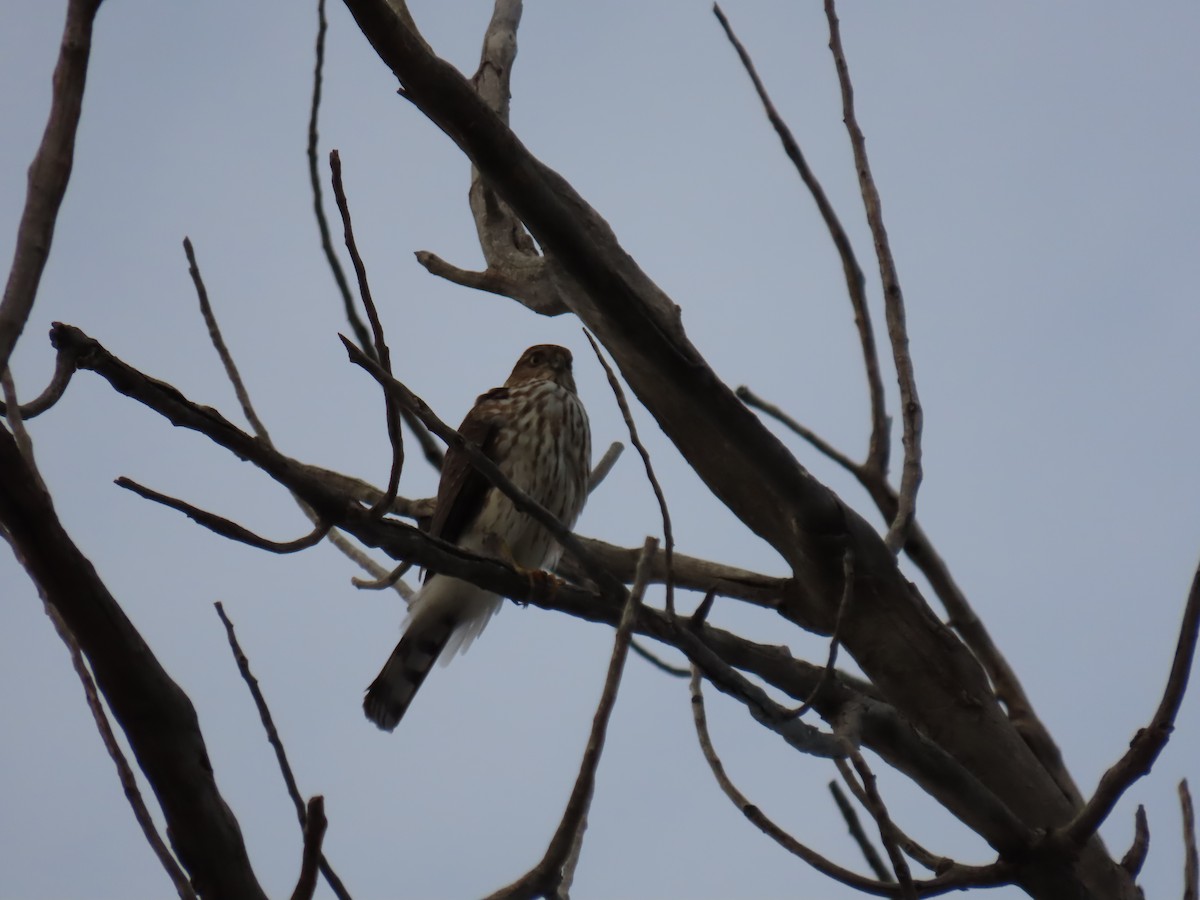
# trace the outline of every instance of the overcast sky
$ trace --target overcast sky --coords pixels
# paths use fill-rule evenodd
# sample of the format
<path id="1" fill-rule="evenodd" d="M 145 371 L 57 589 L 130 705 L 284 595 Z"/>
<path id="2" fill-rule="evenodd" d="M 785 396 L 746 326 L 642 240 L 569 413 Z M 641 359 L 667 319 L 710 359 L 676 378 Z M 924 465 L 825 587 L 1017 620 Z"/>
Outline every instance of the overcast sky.
<path id="1" fill-rule="evenodd" d="M 1199 283 L 1200 279 L 1200 12 L 1195 3 L 927 3 L 845 4 L 843 36 L 902 282 L 927 429 L 919 518 L 1014 666 L 1086 794 L 1154 711 L 1170 662 L 1187 588 L 1200 551 Z M 355 897 L 468 898 L 501 887 L 541 856 L 574 778 L 611 646 L 611 629 L 509 604 L 468 655 L 433 673 L 398 732 L 381 734 L 361 716 L 360 695 L 394 644 L 403 612 L 397 596 L 355 591 L 353 566 L 328 545 L 280 558 L 227 542 L 111 484 L 124 474 L 282 540 L 309 530 L 284 490 L 191 432 L 181 432 L 83 372 L 54 411 L 30 423 L 40 465 L 67 528 L 198 711 L 220 788 L 240 821 L 259 879 L 272 897 L 291 892 L 301 849 L 294 813 L 211 604 L 223 600 L 271 706 L 303 792 L 327 797 L 326 854 Z M 297 458 L 384 483 L 390 454 L 378 390 L 345 360 L 336 332 L 347 330 L 311 217 L 305 150 L 316 10 L 287 0 L 190 3 L 107 0 L 99 16 L 73 175 L 36 308 L 13 362 L 22 395 L 40 392 L 54 366 L 45 332 L 55 319 L 78 325 L 130 363 L 241 420 L 196 308 L 180 242 L 191 236 L 228 342 L 277 445 Z M 748 384 L 857 458 L 865 452 L 868 416 L 861 358 L 836 254 L 706 2 L 529 3 L 521 29 L 511 124 L 532 151 L 570 180 L 682 310 L 687 333 L 729 385 Z M 542 319 L 509 301 L 438 282 L 413 261 L 420 248 L 471 268 L 481 259 L 466 204 L 469 166 L 448 139 L 395 93 L 395 82 L 337 2 L 332 4 L 320 149 L 340 148 L 359 239 L 402 378 L 452 422 L 534 342 L 569 345 L 598 450 L 626 435 L 611 395 L 573 317 Z M 165 897 L 172 891 L 129 812 L 65 654 L 24 571 L 0 550 L 0 898 Z M 755 831 L 719 792 L 696 747 L 685 686 L 631 658 L 610 733 L 574 891 L 577 898 L 856 897 L 817 875 Z M 881 310 L 819 3 L 729 2 L 725 8 L 855 239 Z M 832 765 L 796 754 L 753 724 L 739 705 L 710 697 L 714 741 L 739 787 L 800 839 L 848 866 L 863 868 L 825 789 Z M 29 164 L 45 123 L 64 2 L 5 0 L 0 14 L 0 246 L 12 247 Z M 1135 805 L 1146 803 L 1153 837 L 1143 882 L 1149 897 L 1180 896 L 1183 858 L 1175 784 L 1189 774 L 1200 788 L 1200 718 L 1193 690 L 1152 776 L 1133 787 L 1102 832 L 1117 857 L 1129 846 Z M 670 502 L 680 551 L 778 575 L 784 564 L 710 496 L 642 410 L 637 415 Z M 661 528 L 640 464 L 630 452 L 583 513 L 578 530 L 629 547 Z M 987 847 L 879 762 L 882 791 L 897 822 L 933 850 L 972 864 L 990 860 Z M 414 15 L 433 47 L 467 73 L 474 70 L 490 3 L 414 3 Z M 713 620 L 820 661 L 825 643 L 727 600 Z M 799 460 L 874 522 L 868 498 L 811 449 L 787 436 Z M 432 494 L 435 474 L 412 453 L 400 489 L 412 497 Z"/>

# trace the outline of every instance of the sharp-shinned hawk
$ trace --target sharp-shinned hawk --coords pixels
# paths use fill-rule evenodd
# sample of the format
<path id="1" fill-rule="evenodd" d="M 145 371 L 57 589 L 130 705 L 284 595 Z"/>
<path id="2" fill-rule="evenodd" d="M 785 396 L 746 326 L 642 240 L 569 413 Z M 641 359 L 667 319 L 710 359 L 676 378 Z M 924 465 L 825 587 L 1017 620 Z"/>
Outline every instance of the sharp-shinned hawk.
<path id="1" fill-rule="evenodd" d="M 524 351 L 504 385 L 481 395 L 458 429 L 461 435 L 481 449 L 515 485 L 551 512 L 565 525 L 572 528 L 586 501 L 590 466 L 590 432 L 586 412 L 576 392 L 570 351 L 555 345 L 536 345 Z M 447 661 L 475 638 L 502 604 L 501 596 L 454 577 L 427 572 L 424 584 L 411 602 L 403 636 L 363 699 L 366 716 L 383 730 L 394 730 L 437 658 Z M 531 571 L 555 565 L 562 549 L 546 530 L 513 506 L 512 502 L 473 467 L 467 454 L 451 446 L 445 456 L 430 533 L 474 553 L 502 558 Z"/>

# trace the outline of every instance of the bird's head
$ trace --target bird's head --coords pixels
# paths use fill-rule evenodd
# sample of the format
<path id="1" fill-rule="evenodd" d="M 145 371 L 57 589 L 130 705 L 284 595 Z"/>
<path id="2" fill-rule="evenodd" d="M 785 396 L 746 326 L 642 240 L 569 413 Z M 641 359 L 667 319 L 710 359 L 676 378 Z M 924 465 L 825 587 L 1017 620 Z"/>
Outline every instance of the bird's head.
<path id="1" fill-rule="evenodd" d="M 557 345 L 534 345 L 523 352 L 504 386 L 513 387 L 534 381 L 551 381 L 574 393 L 576 389 L 572 371 L 572 353 L 567 349 Z"/>

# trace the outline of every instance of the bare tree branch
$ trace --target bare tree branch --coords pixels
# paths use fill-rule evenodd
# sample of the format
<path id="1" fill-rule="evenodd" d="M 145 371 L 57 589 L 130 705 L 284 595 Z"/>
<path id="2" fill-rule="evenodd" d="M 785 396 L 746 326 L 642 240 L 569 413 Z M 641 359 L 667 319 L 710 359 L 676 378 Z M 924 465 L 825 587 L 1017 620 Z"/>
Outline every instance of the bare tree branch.
<path id="1" fill-rule="evenodd" d="M 622 442 L 614 441 L 593 468 L 589 476 L 588 489 L 589 495 L 597 489 L 618 461 L 624 449 Z"/>
<path id="2" fill-rule="evenodd" d="M 639 656 L 657 669 L 671 676 L 683 678 L 690 676 L 690 669 L 670 665 L 640 643 L 636 639 L 631 641 L 631 649 Z"/>
<path id="3" fill-rule="evenodd" d="M 365 348 L 371 346 L 370 334 L 358 314 L 343 267 L 336 253 L 324 208 L 322 184 L 318 158 L 318 129 L 319 113 L 322 94 L 325 42 L 328 25 L 325 8 L 326 0 L 318 0 L 318 26 L 315 44 L 315 56 L 312 97 L 308 129 L 307 154 L 310 183 L 313 196 L 313 209 L 324 254 L 341 297 L 346 318 L 360 346 Z"/>
<path id="4" fill-rule="evenodd" d="M 932 853 L 899 828 L 893 819 L 891 823 L 892 834 L 898 847 L 912 859 L 930 871 L 940 874 L 959 864 L 952 859 Z M 847 787 L 864 809 L 870 809 L 872 804 L 863 787 L 848 766 L 838 764 L 837 767 Z"/>
<path id="5" fill-rule="evenodd" d="M 862 826 L 854 807 L 844 795 L 836 781 L 829 781 L 828 787 L 853 839 L 859 847 L 869 867 L 878 881 L 887 883 L 894 882 L 894 876 L 888 870 Z"/>
<path id="6" fill-rule="evenodd" d="M 348 202 L 344 188 L 339 152 L 335 149 L 331 151 L 329 159 L 336 202 L 342 219 L 345 243 L 355 269 L 361 298 L 371 324 L 374 350 L 373 361 L 390 376 L 392 372 L 390 350 L 386 342 L 383 327 L 371 294 L 364 264 L 355 241 Z M 373 514 L 381 515 L 390 507 L 397 494 L 400 477 L 404 461 L 403 441 L 398 407 L 393 394 L 385 388 L 384 393 L 385 397 L 387 429 L 393 452 L 393 458 L 387 486 L 384 495 L 373 508 Z"/>
<path id="7" fill-rule="evenodd" d="M 1071 822 L 1050 837 L 1076 847 L 1090 838 L 1108 816 L 1127 788 L 1149 771 L 1168 740 L 1187 686 L 1200 628 L 1200 567 L 1194 576 L 1184 613 L 1175 653 L 1166 688 L 1151 722 L 1136 734 L 1122 758 L 1105 772 L 1092 796 Z"/>
<path id="8" fill-rule="evenodd" d="M 567 896 L 563 884 L 568 885 L 586 826 L 586 817 L 594 791 L 595 775 L 603 749 L 609 720 L 614 707 L 627 656 L 633 628 L 646 586 L 647 561 L 657 552 L 657 539 L 648 536 L 643 547 L 643 559 L 638 568 L 638 574 L 625 602 L 614 640 L 614 646 L 602 692 L 576 781 L 560 823 L 541 861 L 517 882 L 491 895 L 488 900 L 516 900 L 541 896 L 556 898 Z"/>
<path id="9" fill-rule="evenodd" d="M 868 385 L 871 415 L 871 427 L 866 466 L 886 478 L 890 453 L 890 423 L 866 292 L 865 279 L 848 236 L 820 183 L 812 171 L 790 129 L 776 110 L 747 51 L 735 35 L 729 22 L 718 4 L 714 4 L 713 11 L 751 80 L 767 115 L 779 138 L 785 151 L 813 198 L 840 257 L 862 350 Z M 837 459 L 839 454 L 809 431 L 805 436 L 819 449 Z"/>
<path id="10" fill-rule="evenodd" d="M 899 897 L 903 900 L 916 900 L 916 892 L 909 868 L 899 846 L 899 832 L 893 823 L 877 787 L 875 776 L 858 750 L 851 750 L 848 756 L 861 782 L 868 810 L 876 821 L 882 843 L 888 855 L 899 886 Z M 840 769 L 844 768 L 843 775 L 848 778 L 849 772 L 844 760 L 836 760 Z"/>
<path id="11" fill-rule="evenodd" d="M 58 60 L 54 73 L 51 109 L 41 142 L 29 169 L 26 198 L 16 238 L 13 260 L 0 306 L 0 372 L 8 367 L 12 352 L 33 308 L 41 278 L 50 252 L 58 213 L 71 175 L 75 142 L 85 87 L 94 20 L 102 0 L 69 0 Z"/>
<path id="12" fill-rule="evenodd" d="M 46 611 L 56 631 L 69 650 L 74 668 L 84 690 L 86 700 L 103 743 L 116 768 L 123 791 L 148 843 L 172 882 L 181 900 L 197 900 L 191 884 L 159 834 L 137 785 L 135 776 L 122 751 L 113 732 L 101 702 L 94 682 L 84 660 L 79 646 L 68 628 L 53 606 L 47 603 Z"/>
<path id="13" fill-rule="evenodd" d="M 1185 851 L 1184 888 L 1183 900 L 1198 900 L 1198 891 L 1200 891 L 1200 859 L 1198 855 L 1194 813 L 1192 799 L 1187 780 L 1183 779 L 1178 786 L 1183 822 L 1183 834 Z"/>
<path id="14" fill-rule="evenodd" d="M 862 481 L 866 475 L 867 464 L 860 464 L 855 462 L 814 432 L 795 420 L 777 406 L 768 402 L 757 395 L 748 387 L 743 385 L 737 388 L 736 395 L 747 405 L 760 410 L 784 424 L 816 449 Z"/>
<path id="15" fill-rule="evenodd" d="M 325 40 L 328 26 L 325 9 L 326 0 L 318 0 L 318 26 L 316 39 L 312 97 L 308 130 L 307 153 L 310 182 L 313 198 L 313 208 L 323 251 L 341 298 L 346 317 L 359 345 L 370 350 L 372 343 L 370 334 L 358 314 L 345 273 L 334 249 L 325 211 L 318 161 L 318 124 L 322 92 Z M 415 436 L 427 461 L 437 470 L 441 468 L 443 457 L 441 449 L 420 422 L 409 415 L 401 415 Z M 344 551 L 337 540 L 330 539 Z"/>
<path id="16" fill-rule="evenodd" d="M 910 526 L 904 550 L 928 581 L 947 612 L 948 623 L 961 637 L 984 668 L 992 684 L 997 699 L 1003 704 L 1014 727 L 1076 808 L 1083 805 L 1083 799 L 1062 758 L 1060 750 L 1034 709 L 1018 677 L 991 637 L 918 521 L 914 518 Z M 886 521 L 893 521 L 898 507 L 898 497 L 883 474 L 864 464 L 856 463 L 774 405 L 755 395 L 749 388 L 740 387 L 737 395 L 747 404 L 762 411 L 783 424 L 855 476 L 870 495 Z"/>
<path id="17" fill-rule="evenodd" d="M 144 774 L 154 790 L 166 819 L 168 837 L 200 896 L 259 899 L 265 897 L 253 873 L 238 824 L 219 793 L 193 706 L 184 692 L 172 681 L 97 575 L 95 569 L 62 528 L 48 494 L 40 488 L 7 430 L 0 431 L 0 527 L 46 602 L 59 613 L 89 661 L 97 683 L 125 734 Z"/>
<path id="18" fill-rule="evenodd" d="M 196 258 L 193 246 L 189 238 L 185 236 L 183 240 L 183 246 L 189 266 L 189 273 L 192 279 L 204 321 L 208 330 L 210 341 L 217 352 L 244 414 L 254 433 L 262 439 L 269 442 L 270 438 L 266 427 L 256 413 L 239 371 L 219 329 Z"/>
<path id="19" fill-rule="evenodd" d="M 307 871 L 310 848 L 315 854 L 312 865 L 314 886 L 308 888 L 306 896 L 311 897 L 315 884 L 315 874 L 318 867 L 335 895 L 342 900 L 349 900 L 349 894 L 321 851 L 321 842 L 326 826 L 322 797 L 314 797 L 309 801 L 307 811 L 286 755 L 285 749 L 257 680 L 250 669 L 248 660 L 237 639 L 233 624 L 225 612 L 222 602 L 218 601 L 213 605 L 225 629 L 229 645 L 242 678 L 249 690 L 258 712 L 269 742 L 273 749 L 288 793 L 293 802 L 304 837 L 305 866 L 293 897 L 301 890 L 300 885 L 305 883 L 303 873 Z M 313 821 L 313 806 L 317 806 L 318 822 Z"/>
<path id="20" fill-rule="evenodd" d="M 917 391 L 907 332 L 904 300 L 882 215 L 881 200 L 871 172 L 863 134 L 856 117 L 852 86 L 842 44 L 834 0 L 825 0 L 825 10 L 830 32 L 830 48 L 834 58 L 842 97 L 843 119 L 849 135 L 869 226 L 873 237 L 884 293 L 885 315 L 900 389 L 902 413 L 904 458 L 897 511 L 884 542 L 893 553 L 898 553 L 906 542 L 909 528 L 915 513 L 917 491 L 922 477 L 921 454 L 921 438 L 923 415 Z"/>
<path id="21" fill-rule="evenodd" d="M 301 870 L 290 900 L 311 900 L 316 890 L 318 866 L 323 865 L 322 844 L 327 825 L 322 796 L 318 795 L 310 799 L 304 816 L 303 829 L 304 838 Z"/>
<path id="22" fill-rule="evenodd" d="M 791 853 L 797 856 L 827 877 L 866 893 L 884 896 L 890 895 L 890 887 L 884 882 L 866 878 L 839 866 L 802 844 L 776 824 L 742 794 L 729 778 L 711 740 L 708 730 L 704 704 L 700 669 L 693 664 L 690 684 L 693 717 L 699 743 L 709 767 L 722 790 L 749 821 Z"/>
<path id="23" fill-rule="evenodd" d="M 311 548 L 320 542 L 330 530 L 331 524 L 320 521 L 311 532 L 299 538 L 285 542 L 277 542 L 258 536 L 241 526 L 227 519 L 200 509 L 180 500 L 147 488 L 126 477 L 120 477 L 113 483 L 144 498 L 180 511 L 198 524 L 226 538 L 277 554 L 288 554 Z"/>
<path id="24" fill-rule="evenodd" d="M 355 578 L 351 579 L 352 584 L 359 589 L 368 590 L 382 590 L 396 585 L 402 577 L 406 573 L 413 567 L 411 562 L 405 561 L 380 577 L 370 580 Z"/>
<path id="25" fill-rule="evenodd" d="M 54 406 L 63 395 L 76 369 L 74 362 L 67 353 L 56 354 L 55 369 L 50 382 L 40 395 L 28 403 L 15 407 L 10 399 L 0 400 L 0 417 L 11 417 L 9 409 L 17 408 L 17 414 L 24 420 L 34 418 Z"/>
<path id="26" fill-rule="evenodd" d="M 1135 879 L 1140 872 L 1147 856 L 1150 836 L 1147 817 L 1144 806 L 1139 804 L 1135 813 L 1135 834 L 1133 842 L 1121 861 L 1121 866 Z"/>
<path id="27" fill-rule="evenodd" d="M 822 677 L 809 696 L 793 714 L 798 718 L 812 708 L 813 702 L 823 687 L 833 675 L 839 647 L 841 625 L 853 597 L 854 575 L 853 555 L 848 548 L 843 557 L 843 571 L 844 585 L 842 597 L 830 642 L 827 659 Z"/>
<path id="28" fill-rule="evenodd" d="M 691 680 L 692 709 L 699 743 L 712 772 L 722 790 L 749 821 L 787 850 L 827 877 L 867 894 L 889 897 L 904 897 L 904 887 L 887 881 L 866 878 L 840 866 L 798 841 L 776 824 L 742 794 L 729 778 L 708 734 L 699 667 L 693 666 Z M 956 890 L 1006 883 L 1011 879 L 1011 869 L 1002 862 L 988 866 L 978 867 L 956 865 L 933 880 L 913 883 L 915 896 L 930 897 Z"/>
<path id="29" fill-rule="evenodd" d="M 655 475 L 649 453 L 640 440 L 629 406 L 619 382 L 591 334 L 585 329 L 585 335 L 605 373 L 626 425 L 632 442 L 642 459 L 648 480 L 658 503 L 662 520 L 664 540 L 664 557 L 666 570 L 665 601 L 668 614 L 675 614 L 673 567 L 674 539 L 670 516 L 664 493 Z"/>

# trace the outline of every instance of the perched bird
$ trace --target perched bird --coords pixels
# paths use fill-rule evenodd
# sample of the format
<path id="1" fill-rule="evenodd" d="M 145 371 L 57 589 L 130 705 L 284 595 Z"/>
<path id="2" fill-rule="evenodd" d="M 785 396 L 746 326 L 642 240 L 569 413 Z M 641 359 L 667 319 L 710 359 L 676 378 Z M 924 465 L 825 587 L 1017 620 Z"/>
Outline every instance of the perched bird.
<path id="1" fill-rule="evenodd" d="M 590 431 L 586 412 L 576 392 L 570 351 L 556 345 L 535 345 L 522 354 L 504 385 L 482 394 L 459 427 L 460 435 L 480 448 L 513 483 L 569 527 L 573 526 L 585 503 L 590 469 Z M 455 652 L 466 648 L 500 607 L 502 597 L 454 577 L 426 572 L 426 580 L 411 602 L 402 638 L 365 695 L 363 706 L 366 717 L 389 732 L 396 727 L 437 658 L 448 661 Z M 451 446 L 445 456 L 430 533 L 474 553 L 500 558 L 532 571 L 555 565 L 562 550 L 546 529 L 515 509 L 511 501 L 472 466 L 468 454 Z"/>

